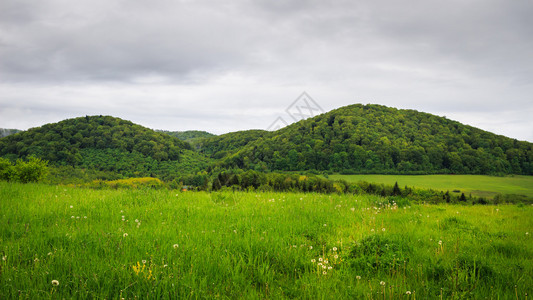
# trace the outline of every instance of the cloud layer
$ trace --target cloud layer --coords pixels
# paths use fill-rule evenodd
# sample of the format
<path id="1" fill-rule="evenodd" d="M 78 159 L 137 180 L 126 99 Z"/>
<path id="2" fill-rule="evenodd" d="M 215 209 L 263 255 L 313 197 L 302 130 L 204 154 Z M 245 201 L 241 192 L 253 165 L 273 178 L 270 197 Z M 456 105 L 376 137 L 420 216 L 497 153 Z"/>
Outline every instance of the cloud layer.
<path id="1" fill-rule="evenodd" d="M 45 0 L 41 1 L 5 0 L 0 3 L 0 127 L 26 128 L 85 114 L 107 114 L 122 117 L 149 127 L 173 130 L 202 129 L 217 133 L 254 128 L 267 128 L 305 90 L 326 110 L 354 103 L 377 103 L 400 108 L 411 108 L 440 115 L 518 139 L 533 141 L 533 55 L 533 25 L 530 16 L 533 12 L 533 1 L 413 1 L 408 4 L 396 1 L 229 1 L 225 2 L 156 0 L 152 1 L 97 0 L 89 1 Z"/>

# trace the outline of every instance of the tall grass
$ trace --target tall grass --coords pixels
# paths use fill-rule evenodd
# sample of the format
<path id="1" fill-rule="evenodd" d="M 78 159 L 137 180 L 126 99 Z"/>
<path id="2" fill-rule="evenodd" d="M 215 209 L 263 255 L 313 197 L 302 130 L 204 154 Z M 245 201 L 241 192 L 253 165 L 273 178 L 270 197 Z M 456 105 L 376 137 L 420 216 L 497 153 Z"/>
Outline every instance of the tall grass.
<path id="1" fill-rule="evenodd" d="M 533 283 L 533 206 L 491 206 L 415 205 L 404 199 L 397 199 L 398 203 L 374 196 L 327 195 L 318 194 L 231 192 L 208 193 L 145 189 L 100 190 L 31 184 L 11 184 L 0 182 L 0 255 L 0 299 L 121 298 L 209 298 L 416 299 L 462 299 L 467 298 L 522 299 L 531 294 Z"/>

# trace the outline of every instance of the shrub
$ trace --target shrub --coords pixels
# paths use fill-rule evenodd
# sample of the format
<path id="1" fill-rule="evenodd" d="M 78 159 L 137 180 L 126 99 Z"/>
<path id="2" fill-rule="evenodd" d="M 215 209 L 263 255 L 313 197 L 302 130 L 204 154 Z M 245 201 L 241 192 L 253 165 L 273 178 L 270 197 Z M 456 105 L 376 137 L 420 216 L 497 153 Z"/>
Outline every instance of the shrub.
<path id="1" fill-rule="evenodd" d="M 8 160 L 0 157 L 0 180 L 15 181 L 24 183 L 33 182 L 37 182 L 43 180 L 48 173 L 48 162 L 36 157 L 30 156 L 27 161 L 20 159 L 17 160 L 15 166 Z"/>

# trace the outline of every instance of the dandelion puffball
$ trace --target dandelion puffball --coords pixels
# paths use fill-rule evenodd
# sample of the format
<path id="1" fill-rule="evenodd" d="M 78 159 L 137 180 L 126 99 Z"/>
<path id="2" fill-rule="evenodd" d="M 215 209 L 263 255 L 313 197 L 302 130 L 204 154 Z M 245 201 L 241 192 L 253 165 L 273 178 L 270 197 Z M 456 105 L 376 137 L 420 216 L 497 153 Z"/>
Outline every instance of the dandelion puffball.
<path id="1" fill-rule="evenodd" d="M 54 286 L 58 286 L 59 285 L 59 281 L 57 280 L 52 280 L 51 284 Z"/>

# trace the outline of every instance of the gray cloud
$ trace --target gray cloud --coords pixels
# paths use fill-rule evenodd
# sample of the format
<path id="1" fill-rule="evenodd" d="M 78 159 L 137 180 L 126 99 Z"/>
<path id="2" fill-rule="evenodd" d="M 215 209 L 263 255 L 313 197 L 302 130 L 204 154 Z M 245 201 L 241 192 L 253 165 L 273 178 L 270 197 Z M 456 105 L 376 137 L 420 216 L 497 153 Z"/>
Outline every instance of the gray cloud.
<path id="1" fill-rule="evenodd" d="M 157 0 L 148 2 L 112 0 L 77 1 L 46 0 L 42 1 L 6 0 L 0 3 L 0 127 L 19 127 L 36 126 L 70 116 L 90 114 L 110 114 L 126 118 L 154 128 L 181 129 L 201 129 L 217 132 L 251 128 L 265 128 L 305 89 L 327 110 L 357 102 L 382 104 L 403 108 L 412 108 L 442 115 L 517 138 L 533 141 L 533 123 L 529 116 L 532 110 L 533 46 L 533 4 L 529 1 L 413 1 L 408 3 L 393 1 L 258 1 L 246 0 L 226 2 Z"/>

